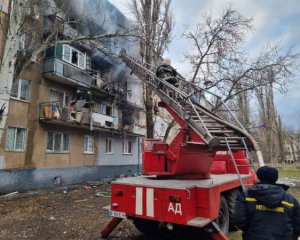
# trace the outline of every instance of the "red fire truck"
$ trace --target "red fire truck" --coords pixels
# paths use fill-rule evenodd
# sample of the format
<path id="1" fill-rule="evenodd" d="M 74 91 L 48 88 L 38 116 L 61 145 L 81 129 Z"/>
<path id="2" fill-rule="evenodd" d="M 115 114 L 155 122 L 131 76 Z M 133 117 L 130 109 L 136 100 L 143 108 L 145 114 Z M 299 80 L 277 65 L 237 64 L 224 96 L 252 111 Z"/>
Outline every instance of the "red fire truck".
<path id="1" fill-rule="evenodd" d="M 226 234 L 232 225 L 233 210 L 235 201 L 238 194 L 256 182 L 253 158 L 255 153 L 260 165 L 263 165 L 261 153 L 254 139 L 239 122 L 222 101 L 220 97 L 178 77 L 179 87 L 175 87 L 171 84 L 157 77 L 151 69 L 142 62 L 126 55 L 123 51 L 119 56 L 137 76 L 160 97 L 161 101 L 158 106 L 165 109 L 176 121 L 180 127 L 177 136 L 168 144 L 159 139 L 144 139 L 142 143 L 143 147 L 143 176 L 118 179 L 111 184 L 111 204 L 105 208 L 106 214 L 113 218 L 102 231 L 102 237 L 106 238 L 124 218 L 131 219 L 135 225 L 141 232 L 150 233 L 156 230 L 159 226 L 163 225 L 170 230 L 179 225 L 183 225 L 188 227 L 205 228 L 210 232 L 214 239 L 227 240 Z M 214 104 L 207 101 L 207 93 L 213 98 Z M 216 110 L 220 110 L 220 116 Z"/>

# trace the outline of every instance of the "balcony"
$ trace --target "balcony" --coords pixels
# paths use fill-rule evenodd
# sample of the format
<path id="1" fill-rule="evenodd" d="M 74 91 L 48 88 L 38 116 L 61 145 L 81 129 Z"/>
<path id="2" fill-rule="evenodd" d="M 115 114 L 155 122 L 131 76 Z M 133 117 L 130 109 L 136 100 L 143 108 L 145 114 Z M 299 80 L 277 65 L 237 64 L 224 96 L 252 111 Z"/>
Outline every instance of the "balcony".
<path id="1" fill-rule="evenodd" d="M 110 131 L 120 132 L 121 128 L 119 124 L 118 117 L 113 117 L 99 113 L 95 112 L 90 112 L 89 108 L 76 109 L 73 107 L 65 107 L 59 102 L 44 102 L 39 104 L 39 119 L 41 122 L 58 125 L 71 127 L 78 128 L 87 129 L 97 131 Z M 133 126 L 123 128 L 128 133 L 126 134 L 137 136 L 145 135 L 145 128 L 138 125 L 131 125 Z"/>
<path id="2" fill-rule="evenodd" d="M 45 59 L 43 63 L 43 75 L 48 78 L 57 82 L 77 87 L 78 85 L 84 87 L 91 87 L 92 85 L 92 77 L 89 73 L 84 70 L 70 64 L 57 58 L 48 58 L 50 59 Z"/>
<path id="3" fill-rule="evenodd" d="M 44 103 L 40 103 L 39 115 L 39 119 L 42 121 L 56 123 L 60 125 L 66 125 L 71 126 L 73 125 L 77 127 L 81 126 L 84 128 L 93 127 L 104 128 L 108 128 L 118 130 L 119 126 L 118 122 L 114 122 L 114 118 L 103 114 L 93 112 L 91 113 L 89 108 L 76 109 L 73 107 L 63 107 L 60 102 L 48 102 Z"/>

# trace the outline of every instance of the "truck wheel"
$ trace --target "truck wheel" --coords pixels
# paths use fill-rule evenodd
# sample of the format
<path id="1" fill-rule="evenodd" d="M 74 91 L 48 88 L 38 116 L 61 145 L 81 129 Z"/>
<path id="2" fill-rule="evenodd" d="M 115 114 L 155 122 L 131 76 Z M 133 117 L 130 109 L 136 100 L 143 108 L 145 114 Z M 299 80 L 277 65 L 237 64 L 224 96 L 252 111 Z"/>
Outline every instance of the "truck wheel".
<path id="1" fill-rule="evenodd" d="M 224 196 L 221 196 L 220 203 L 219 214 L 219 216 L 216 220 L 217 225 L 218 224 L 221 229 L 225 234 L 228 233 L 229 227 L 229 211 L 227 202 Z"/>
<path id="2" fill-rule="evenodd" d="M 236 226 L 233 223 L 234 209 L 236 202 L 237 199 L 240 193 L 240 191 L 239 189 L 235 189 L 225 194 L 227 202 L 229 213 L 229 230 L 232 231 L 236 231 L 238 230 Z"/>
<path id="3" fill-rule="evenodd" d="M 137 229 L 141 232 L 145 234 L 148 234 L 156 232 L 159 228 L 159 222 L 155 221 L 142 219 L 136 218 L 134 218 L 133 221 L 133 223 Z"/>

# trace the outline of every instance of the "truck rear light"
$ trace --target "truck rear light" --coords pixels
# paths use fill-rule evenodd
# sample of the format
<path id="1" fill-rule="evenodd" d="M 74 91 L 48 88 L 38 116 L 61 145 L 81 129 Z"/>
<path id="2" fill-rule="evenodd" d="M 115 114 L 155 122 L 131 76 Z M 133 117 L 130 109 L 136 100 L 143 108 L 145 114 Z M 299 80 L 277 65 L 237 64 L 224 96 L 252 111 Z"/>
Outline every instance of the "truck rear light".
<path id="1" fill-rule="evenodd" d="M 119 190 L 116 190 L 115 193 L 116 196 L 123 196 L 123 191 Z"/>
<path id="2" fill-rule="evenodd" d="M 181 197 L 179 196 L 173 195 L 175 196 L 169 196 L 169 201 L 172 202 L 178 203 L 181 202 Z"/>

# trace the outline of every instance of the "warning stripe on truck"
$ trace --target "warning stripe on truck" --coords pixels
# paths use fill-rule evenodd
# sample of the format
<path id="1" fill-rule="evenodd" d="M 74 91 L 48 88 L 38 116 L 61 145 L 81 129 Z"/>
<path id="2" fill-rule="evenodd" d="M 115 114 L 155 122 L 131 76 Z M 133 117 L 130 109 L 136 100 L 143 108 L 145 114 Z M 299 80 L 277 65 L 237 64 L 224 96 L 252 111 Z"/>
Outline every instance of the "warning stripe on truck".
<path id="1" fill-rule="evenodd" d="M 145 190 L 146 195 L 144 199 L 143 192 L 143 188 L 141 187 L 136 187 L 136 196 L 135 211 L 136 215 L 143 215 L 143 202 L 145 198 L 146 200 L 145 205 L 146 203 L 146 216 L 150 217 L 154 217 L 154 189 L 152 188 L 146 188 L 146 192 Z"/>

